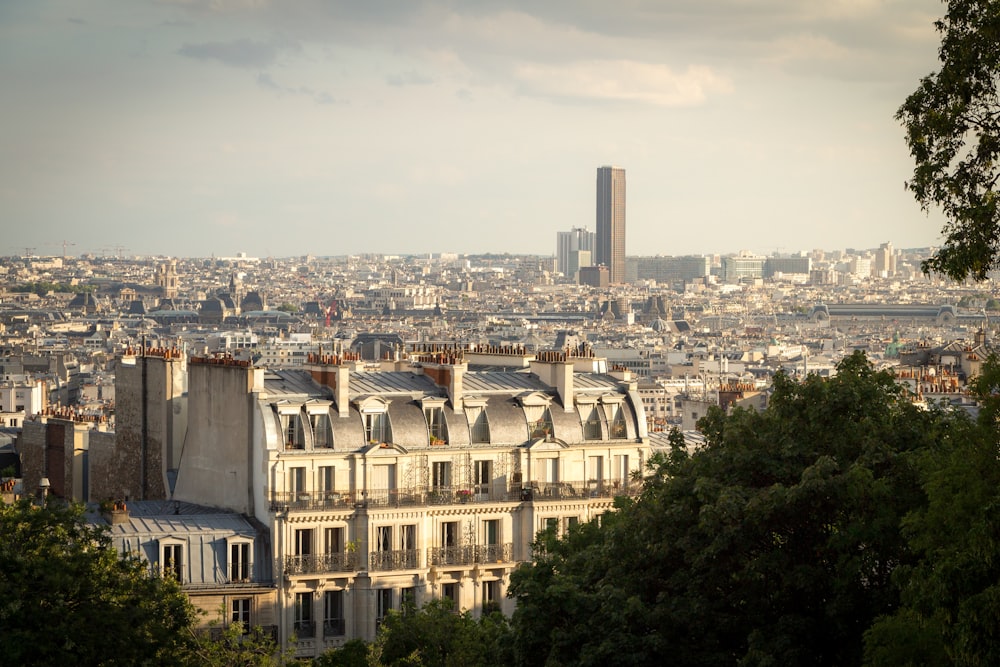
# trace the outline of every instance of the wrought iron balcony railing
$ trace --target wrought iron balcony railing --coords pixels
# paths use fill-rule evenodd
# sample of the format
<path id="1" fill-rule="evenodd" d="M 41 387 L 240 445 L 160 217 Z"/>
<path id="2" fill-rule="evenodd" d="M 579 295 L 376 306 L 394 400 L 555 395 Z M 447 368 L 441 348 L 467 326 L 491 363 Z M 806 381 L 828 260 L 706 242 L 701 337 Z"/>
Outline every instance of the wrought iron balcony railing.
<path id="1" fill-rule="evenodd" d="M 428 548 L 428 566 L 460 566 L 489 563 L 512 562 L 512 543 L 491 545 L 468 545 L 444 547 L 434 547 Z"/>
<path id="2" fill-rule="evenodd" d="M 369 569 L 372 571 L 378 571 L 408 569 L 414 569 L 418 567 L 418 552 L 415 548 L 408 550 L 376 551 L 369 553 Z"/>
<path id="3" fill-rule="evenodd" d="M 618 496 L 636 496 L 641 490 L 643 483 L 631 480 L 588 480 L 551 482 L 529 481 L 522 484 L 513 483 L 506 487 L 489 484 L 461 486 L 435 486 L 422 488 L 392 489 L 379 489 L 349 492 L 276 492 L 271 495 L 271 511 L 298 510 L 304 511 L 317 510 L 423 506 L 597 498 L 612 498 Z"/>
<path id="4" fill-rule="evenodd" d="M 289 555 L 285 557 L 285 573 L 289 575 L 336 572 L 354 571 L 358 569 L 358 554 L 354 552 L 336 552 L 338 553 L 298 555 Z"/>

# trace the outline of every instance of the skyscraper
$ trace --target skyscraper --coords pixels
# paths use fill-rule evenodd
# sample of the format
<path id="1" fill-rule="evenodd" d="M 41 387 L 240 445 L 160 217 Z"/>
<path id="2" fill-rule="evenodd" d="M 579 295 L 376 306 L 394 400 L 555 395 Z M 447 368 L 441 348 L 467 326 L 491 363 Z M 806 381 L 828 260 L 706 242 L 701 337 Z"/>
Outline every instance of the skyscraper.
<path id="1" fill-rule="evenodd" d="M 614 283 L 624 282 L 625 275 L 625 169 L 611 166 L 601 166 L 597 171 L 596 204 L 596 233 L 595 264 L 608 266 L 609 272 L 609 282 Z"/>

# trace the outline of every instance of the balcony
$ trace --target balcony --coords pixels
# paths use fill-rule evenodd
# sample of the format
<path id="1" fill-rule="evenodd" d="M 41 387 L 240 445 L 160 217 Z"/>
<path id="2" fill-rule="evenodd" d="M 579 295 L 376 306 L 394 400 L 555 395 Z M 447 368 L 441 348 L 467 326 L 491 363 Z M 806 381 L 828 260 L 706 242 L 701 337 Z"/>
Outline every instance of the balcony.
<path id="1" fill-rule="evenodd" d="M 512 543 L 491 545 L 471 545 L 428 548 L 428 566 L 464 566 L 478 564 L 512 562 Z"/>
<path id="2" fill-rule="evenodd" d="M 587 480 L 589 481 L 531 482 L 526 485 L 522 492 L 523 500 L 543 501 L 571 499 L 575 500 L 591 498 L 612 498 L 620 496 L 636 496 L 642 491 L 642 482 L 627 480 Z"/>
<path id="3" fill-rule="evenodd" d="M 345 627 L 346 627 L 345 620 L 346 619 L 341 618 L 337 619 L 328 619 L 324 621 L 323 628 L 323 638 L 330 637 L 344 636 L 346 634 Z"/>
<path id="4" fill-rule="evenodd" d="M 385 571 L 390 570 L 413 569 L 418 568 L 418 552 L 415 548 L 408 550 L 376 551 L 369 554 L 369 569 L 372 571 Z"/>
<path id="5" fill-rule="evenodd" d="M 638 495 L 643 483 L 630 480 L 588 480 L 589 481 L 529 482 L 523 486 L 514 482 L 508 486 L 484 485 L 415 487 L 406 489 L 381 489 L 347 492 L 278 492 L 271 494 L 270 508 L 272 512 L 283 511 L 353 510 L 363 508 L 389 508 L 488 503 L 497 503 L 570 499 L 603 498 Z"/>
<path id="6" fill-rule="evenodd" d="M 291 575 L 354 571 L 358 569 L 357 565 L 359 560 L 357 552 L 339 552 L 337 553 L 323 554 L 289 555 L 285 557 L 285 575 Z"/>
<path id="7" fill-rule="evenodd" d="M 312 621 L 295 621 L 294 623 L 293 630 L 298 640 L 315 638 L 315 634 L 316 630 L 315 625 Z"/>
<path id="8" fill-rule="evenodd" d="M 318 491 L 314 492 L 275 492 L 271 494 L 270 511 L 292 510 L 318 510 L 352 508 L 354 503 L 350 493 L 335 491 Z"/>

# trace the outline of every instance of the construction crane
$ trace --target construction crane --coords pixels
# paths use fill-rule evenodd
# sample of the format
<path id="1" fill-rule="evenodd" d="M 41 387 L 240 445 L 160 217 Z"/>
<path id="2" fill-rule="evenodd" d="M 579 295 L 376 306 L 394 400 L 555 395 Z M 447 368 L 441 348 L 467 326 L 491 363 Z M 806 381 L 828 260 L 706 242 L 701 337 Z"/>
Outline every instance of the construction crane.
<path id="1" fill-rule="evenodd" d="M 62 258 L 65 262 L 67 254 L 67 246 L 75 246 L 76 244 L 72 242 L 69 242 L 63 239 L 62 244 Z"/>

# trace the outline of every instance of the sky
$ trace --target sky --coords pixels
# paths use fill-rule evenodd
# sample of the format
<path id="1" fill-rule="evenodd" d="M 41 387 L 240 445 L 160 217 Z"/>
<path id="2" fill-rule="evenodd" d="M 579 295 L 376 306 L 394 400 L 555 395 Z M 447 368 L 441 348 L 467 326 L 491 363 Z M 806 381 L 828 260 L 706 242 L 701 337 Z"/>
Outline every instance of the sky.
<path id="1" fill-rule="evenodd" d="M 355 0 L 2 0 L 0 15 L 0 255 L 81 253 L 205 257 L 247 253 L 252 256 L 456 253 L 555 254 L 556 232 L 595 225 L 596 168 L 612 164 L 627 170 L 627 255 L 794 252 L 816 248 L 923 247 L 940 243 L 943 218 L 923 212 L 903 186 L 913 167 L 895 111 L 937 63 L 939 0 Z"/>

